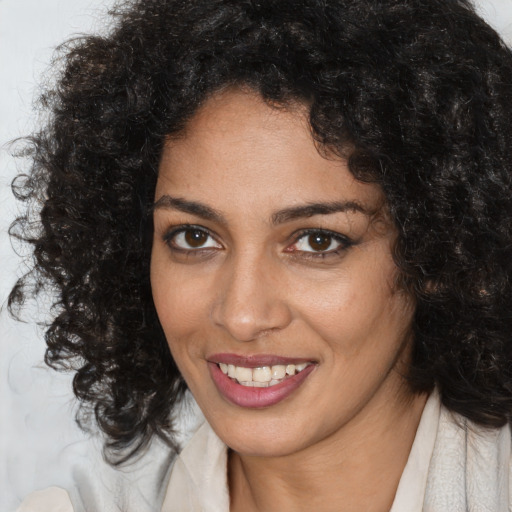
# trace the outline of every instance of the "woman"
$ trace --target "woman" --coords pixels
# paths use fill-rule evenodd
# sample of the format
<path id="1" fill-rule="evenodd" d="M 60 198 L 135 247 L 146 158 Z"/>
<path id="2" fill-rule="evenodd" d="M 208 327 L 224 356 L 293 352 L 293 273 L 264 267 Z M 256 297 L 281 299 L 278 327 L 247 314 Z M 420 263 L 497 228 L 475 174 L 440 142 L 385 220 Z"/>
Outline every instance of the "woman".
<path id="1" fill-rule="evenodd" d="M 39 224 L 21 219 L 12 232 L 34 244 L 37 267 L 11 292 L 12 307 L 23 303 L 30 283 L 58 290 L 57 314 L 46 335 L 48 364 L 75 370 L 74 392 L 105 434 L 105 451 L 113 464 L 125 464 L 158 437 L 180 453 L 144 505 L 126 499 L 133 489 L 116 489 L 108 499 L 122 510 L 200 511 L 305 510 L 388 511 L 507 510 L 510 451 L 512 248 L 511 148 L 512 56 L 496 34 L 461 0 L 340 1 L 159 0 L 135 2 L 117 10 L 118 23 L 109 36 L 71 43 L 58 87 L 45 101 L 53 114 L 47 128 L 34 139 L 32 174 L 14 185 L 20 196 L 42 204 Z M 184 448 L 176 446 L 171 427 L 188 387 L 207 419 Z M 28 499 L 20 510 L 46 510 L 43 500 L 77 510 L 91 510 L 95 492 L 75 489 L 68 495 L 52 490 Z"/>

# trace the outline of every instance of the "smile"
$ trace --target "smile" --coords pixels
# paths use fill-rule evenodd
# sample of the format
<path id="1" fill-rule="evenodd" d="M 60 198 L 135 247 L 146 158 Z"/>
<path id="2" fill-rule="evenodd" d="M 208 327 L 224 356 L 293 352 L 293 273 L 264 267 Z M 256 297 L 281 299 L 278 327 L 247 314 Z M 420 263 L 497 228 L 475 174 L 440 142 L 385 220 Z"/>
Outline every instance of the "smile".
<path id="1" fill-rule="evenodd" d="M 252 368 L 241 366 L 237 366 L 233 364 L 219 363 L 218 365 L 222 373 L 235 381 L 242 386 L 251 387 L 257 387 L 261 388 L 274 386 L 295 375 L 301 372 L 312 363 L 308 362 L 306 363 L 281 365 L 265 366 Z"/>
<path id="2" fill-rule="evenodd" d="M 302 359 L 295 359 L 264 355 L 260 356 L 244 357 L 233 354 L 219 354 L 208 359 L 208 367 L 212 380 L 220 394 L 231 403 L 244 408 L 263 408 L 275 405 L 293 394 L 305 381 L 318 365 L 314 361 Z"/>

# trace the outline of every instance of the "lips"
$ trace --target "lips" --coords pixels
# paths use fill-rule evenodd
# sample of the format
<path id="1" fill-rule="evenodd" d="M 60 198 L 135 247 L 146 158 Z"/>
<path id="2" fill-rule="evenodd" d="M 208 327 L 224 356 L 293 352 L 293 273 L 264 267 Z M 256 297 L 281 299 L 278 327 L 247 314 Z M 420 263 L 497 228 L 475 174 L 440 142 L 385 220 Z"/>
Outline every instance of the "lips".
<path id="1" fill-rule="evenodd" d="M 230 402 L 242 407 L 255 408 L 269 407 L 282 401 L 295 391 L 306 379 L 316 367 L 314 361 L 303 359 L 295 359 L 269 355 L 262 355 L 245 357 L 234 354 L 217 354 L 208 358 L 208 367 L 213 380 L 220 393 Z"/>

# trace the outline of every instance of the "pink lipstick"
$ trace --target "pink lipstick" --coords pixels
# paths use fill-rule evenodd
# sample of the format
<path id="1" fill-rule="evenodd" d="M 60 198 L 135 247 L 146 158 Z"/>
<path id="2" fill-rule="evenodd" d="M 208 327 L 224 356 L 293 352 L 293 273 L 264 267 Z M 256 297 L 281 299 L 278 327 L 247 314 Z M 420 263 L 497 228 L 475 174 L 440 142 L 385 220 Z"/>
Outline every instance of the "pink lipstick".
<path id="1" fill-rule="evenodd" d="M 213 380 L 218 390 L 228 401 L 242 407 L 253 408 L 262 408 L 274 405 L 285 399 L 300 386 L 316 367 L 315 362 L 309 359 L 298 359 L 269 355 L 241 356 L 234 354 L 216 354 L 208 357 L 208 367 Z"/>

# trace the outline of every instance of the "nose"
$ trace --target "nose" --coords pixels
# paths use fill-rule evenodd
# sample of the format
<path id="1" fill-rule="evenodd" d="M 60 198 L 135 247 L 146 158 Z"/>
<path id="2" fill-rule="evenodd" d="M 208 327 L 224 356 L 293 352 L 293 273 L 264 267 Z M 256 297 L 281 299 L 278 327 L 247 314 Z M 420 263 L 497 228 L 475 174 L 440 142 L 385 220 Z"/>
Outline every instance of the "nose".
<path id="1" fill-rule="evenodd" d="M 226 265 L 220 280 L 219 293 L 212 309 L 212 318 L 214 323 L 227 331 L 236 341 L 250 341 L 255 340 L 273 332 L 284 329 L 292 321 L 292 314 L 287 299 L 288 291 L 282 280 L 282 270 L 276 268 L 276 264 L 261 259 L 240 257 L 234 264 Z"/>

